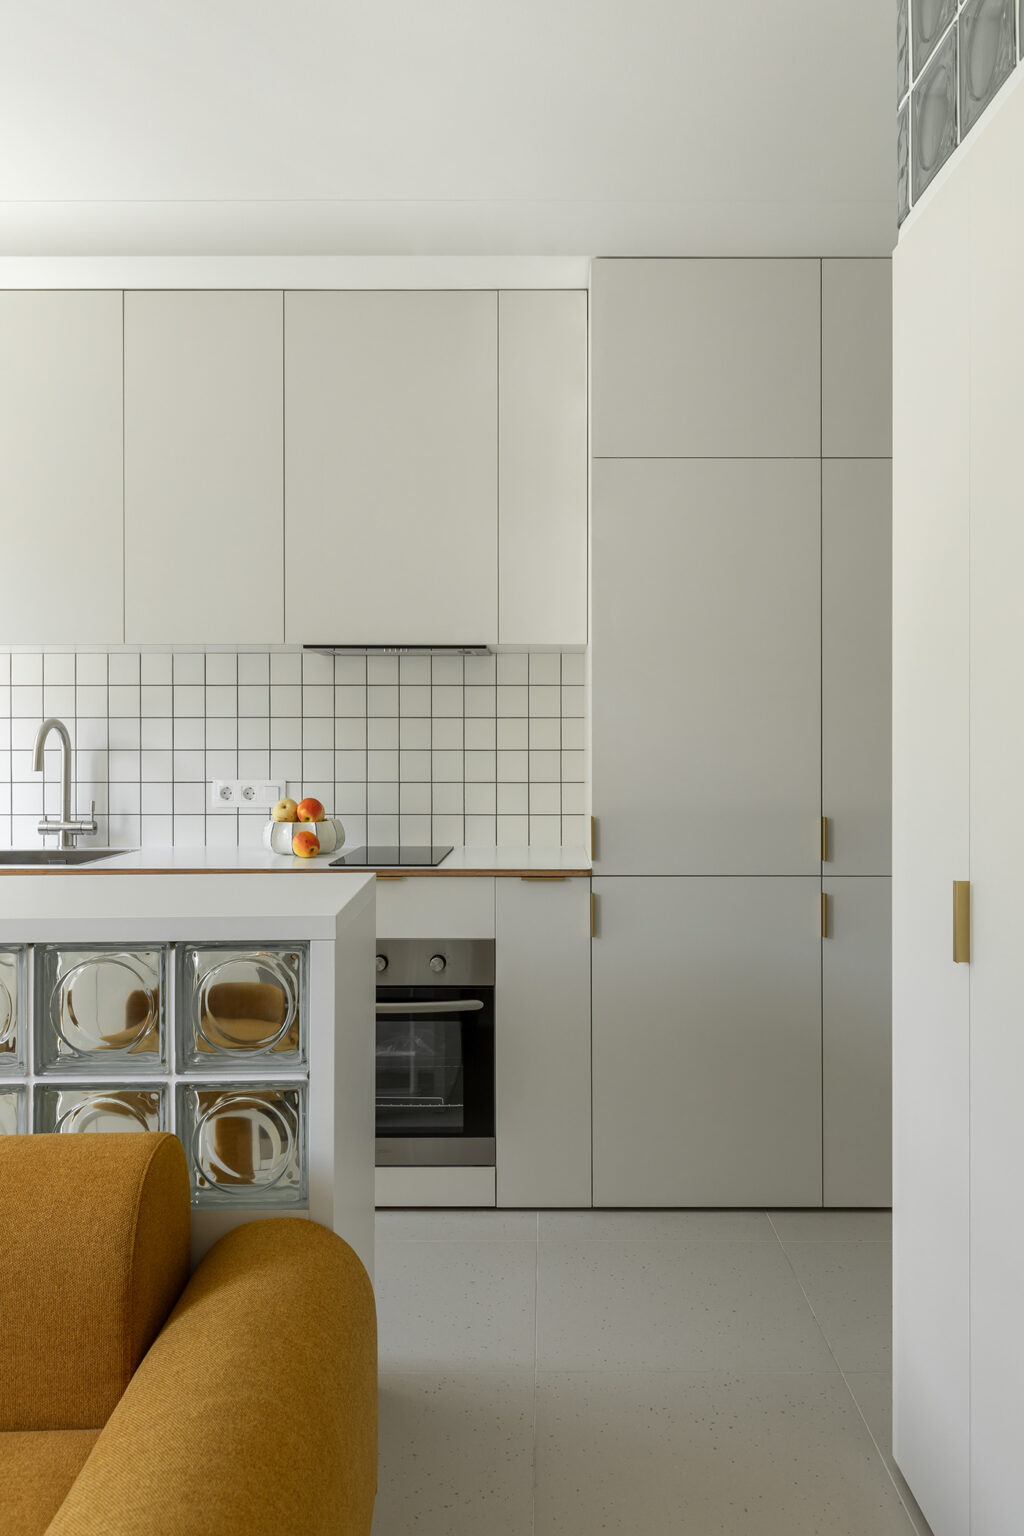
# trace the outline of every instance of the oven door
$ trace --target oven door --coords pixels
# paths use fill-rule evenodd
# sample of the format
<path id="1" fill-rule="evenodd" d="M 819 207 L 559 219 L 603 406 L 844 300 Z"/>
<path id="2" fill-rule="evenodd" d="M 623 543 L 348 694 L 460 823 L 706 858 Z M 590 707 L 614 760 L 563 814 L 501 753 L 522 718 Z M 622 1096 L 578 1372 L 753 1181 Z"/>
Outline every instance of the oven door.
<path id="1" fill-rule="evenodd" d="M 376 1026 L 376 1159 L 378 1166 L 495 1165 L 494 1074 L 494 1017 L 493 988 L 419 987 L 378 987 Z"/>

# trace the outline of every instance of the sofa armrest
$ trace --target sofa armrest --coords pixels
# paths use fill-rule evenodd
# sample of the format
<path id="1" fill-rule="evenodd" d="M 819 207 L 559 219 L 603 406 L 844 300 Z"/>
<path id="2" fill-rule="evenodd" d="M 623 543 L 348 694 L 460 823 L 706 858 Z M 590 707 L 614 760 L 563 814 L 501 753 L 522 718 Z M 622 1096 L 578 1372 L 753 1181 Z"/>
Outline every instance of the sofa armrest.
<path id="1" fill-rule="evenodd" d="M 314 1536 L 369 1536 L 376 1484 L 377 1375 L 375 1306 L 369 1278 L 353 1251 L 330 1231 L 304 1219 L 257 1220 L 227 1233 L 206 1256 L 111 1416 L 64 1504 L 49 1527 L 48 1536 L 277 1536 L 288 1531 Z"/>

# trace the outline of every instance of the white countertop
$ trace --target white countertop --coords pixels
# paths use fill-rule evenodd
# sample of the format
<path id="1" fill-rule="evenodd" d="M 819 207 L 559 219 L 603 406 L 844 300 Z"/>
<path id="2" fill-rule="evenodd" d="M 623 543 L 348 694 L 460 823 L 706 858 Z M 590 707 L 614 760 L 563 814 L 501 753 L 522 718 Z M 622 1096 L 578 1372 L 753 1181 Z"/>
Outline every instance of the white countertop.
<path id="1" fill-rule="evenodd" d="M 328 873 L 334 876 L 367 873 L 357 868 L 340 870 L 331 867 L 331 859 L 339 855 L 321 855 L 313 859 L 276 855 L 259 848 L 219 848 L 207 847 L 140 849 L 76 867 L 2 866 L 0 872 L 22 877 L 30 870 L 46 877 L 72 875 L 77 880 L 111 874 L 141 873 L 186 875 L 217 874 L 288 873 L 299 876 Z M 380 867 L 389 875 L 433 876 L 478 874 L 483 875 L 590 873 L 591 861 L 583 847 L 478 846 L 454 848 L 441 865 L 433 867 Z"/>
<path id="2" fill-rule="evenodd" d="M 253 878 L 251 873 L 235 873 L 213 882 L 201 874 L 184 874 L 173 881 L 152 873 L 127 874 L 124 879 L 110 880 L 97 874 L 52 868 L 0 882 L 0 942 L 92 941 L 117 939 L 120 943 L 200 939 L 263 942 L 298 939 L 334 939 L 343 925 L 374 899 L 375 877 L 367 873 L 340 873 L 337 882 L 269 882 Z"/>

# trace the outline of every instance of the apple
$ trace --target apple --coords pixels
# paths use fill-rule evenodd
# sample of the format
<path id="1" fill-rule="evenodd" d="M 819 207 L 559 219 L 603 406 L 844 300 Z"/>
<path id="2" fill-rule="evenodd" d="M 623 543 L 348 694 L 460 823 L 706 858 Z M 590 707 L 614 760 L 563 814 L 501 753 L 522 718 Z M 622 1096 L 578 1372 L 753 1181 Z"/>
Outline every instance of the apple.
<path id="1" fill-rule="evenodd" d="M 301 822 L 319 822 L 325 820 L 325 810 L 323 804 L 317 799 L 310 797 L 300 801 L 297 806 L 297 819 Z"/>
<path id="2" fill-rule="evenodd" d="M 292 840 L 292 846 L 293 852 L 297 857 L 306 858 L 316 857 L 320 850 L 319 840 L 314 832 L 307 830 L 302 830 L 295 833 Z"/>
<path id="3" fill-rule="evenodd" d="M 272 820 L 276 822 L 294 822 L 299 819 L 297 802 L 290 798 L 283 798 L 274 804 L 271 813 Z"/>

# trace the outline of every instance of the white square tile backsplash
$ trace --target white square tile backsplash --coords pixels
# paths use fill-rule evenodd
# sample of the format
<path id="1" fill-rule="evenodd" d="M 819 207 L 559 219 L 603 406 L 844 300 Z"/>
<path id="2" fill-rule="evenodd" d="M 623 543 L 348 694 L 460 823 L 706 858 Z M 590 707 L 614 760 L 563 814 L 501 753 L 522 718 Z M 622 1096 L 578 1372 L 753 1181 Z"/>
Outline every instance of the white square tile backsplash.
<path id="1" fill-rule="evenodd" d="M 31 748 L 43 713 L 57 715 L 67 723 L 75 747 L 73 806 L 83 816 L 94 799 L 101 843 L 117 846 L 257 845 L 266 814 L 213 809 L 207 804 L 210 779 L 267 776 L 285 779 L 289 793 L 314 794 L 345 822 L 349 842 L 419 842 L 549 846 L 586 843 L 589 804 L 585 664 L 582 653 L 513 653 L 481 657 L 328 657 L 298 652 L 119 652 L 0 653 L 0 845 L 39 847 L 38 818 L 59 812 L 59 751 L 47 750 L 45 782 L 31 770 Z"/>

